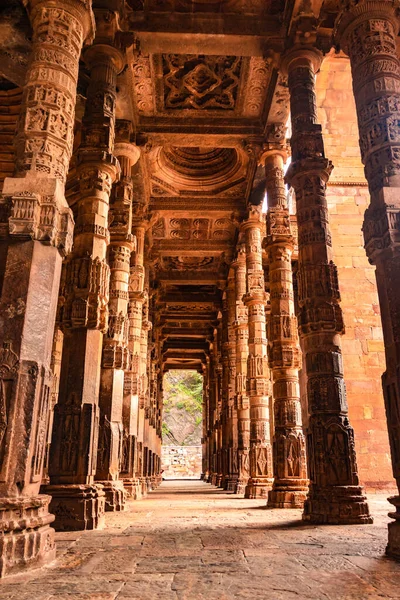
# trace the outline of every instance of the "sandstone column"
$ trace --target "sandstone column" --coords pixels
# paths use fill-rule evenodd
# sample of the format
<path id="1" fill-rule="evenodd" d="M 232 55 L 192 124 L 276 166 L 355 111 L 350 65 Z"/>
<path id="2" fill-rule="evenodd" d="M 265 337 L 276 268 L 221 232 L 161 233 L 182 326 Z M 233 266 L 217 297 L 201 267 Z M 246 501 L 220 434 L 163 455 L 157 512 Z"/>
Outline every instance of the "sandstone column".
<path id="1" fill-rule="evenodd" d="M 99 401 L 100 413 L 99 441 L 98 446 L 96 480 L 104 486 L 106 511 L 123 510 L 126 493 L 120 476 L 122 456 L 123 428 L 122 420 L 124 389 L 124 373 L 129 363 L 128 335 L 129 329 L 128 309 L 130 268 L 131 253 L 135 246 L 136 239 L 132 234 L 132 206 L 133 192 L 131 174 L 132 166 L 139 160 L 140 152 L 137 146 L 130 143 L 131 123 L 127 121 L 117 121 L 117 141 L 114 150 L 121 167 L 121 179 L 114 186 L 110 204 L 109 219 L 110 243 L 108 250 L 108 260 L 110 268 L 109 314 L 108 329 L 104 337 Z"/>
<path id="2" fill-rule="evenodd" d="M 52 496 L 51 508 L 56 515 L 56 528 L 61 529 L 91 529 L 101 526 L 104 518 L 104 493 L 101 485 L 94 483 L 97 458 L 100 377 L 103 334 L 108 330 L 109 268 L 106 257 L 109 240 L 108 222 L 109 200 L 112 184 L 119 172 L 119 164 L 113 154 L 115 127 L 116 79 L 124 64 L 122 53 L 104 41 L 112 43 L 117 24 L 116 14 L 96 9 L 96 17 L 99 24 L 96 40 L 100 39 L 102 43 L 96 43 L 85 54 L 85 60 L 90 70 L 90 80 L 82 126 L 82 142 L 78 152 L 78 171 L 80 190 L 78 202 L 73 254 L 66 262 L 59 294 L 63 298 L 62 323 L 65 334 L 61 369 L 59 401 L 55 409 L 49 469 L 50 483 L 47 489 Z"/>
<path id="3" fill-rule="evenodd" d="M 400 215 L 400 164 L 399 160 L 400 138 L 400 64 L 397 47 L 397 38 L 399 30 L 398 9 L 394 3 L 382 1 L 373 2 L 365 1 L 340 14 L 337 25 L 337 39 L 343 49 L 350 57 L 353 79 L 353 90 L 357 108 L 361 155 L 370 192 L 370 204 L 365 214 L 363 229 L 366 249 L 369 261 L 376 266 L 376 274 L 385 346 L 386 370 L 382 379 L 394 477 L 400 490 L 400 324 L 399 316 L 400 298 L 400 237 L 399 233 Z M 400 494 L 388 499 L 396 509 L 390 515 L 395 521 L 389 525 L 388 553 L 400 558 Z"/>
<path id="4" fill-rule="evenodd" d="M 38 494 L 42 476 L 52 379 L 50 364 L 62 257 L 69 253 L 72 244 L 73 218 L 63 193 L 72 149 L 79 58 L 84 41 L 93 36 L 94 26 L 90 1 L 85 4 L 77 0 L 61 0 L 56 4 L 49 0 L 31 0 L 27 5 L 33 32 L 33 46 L 24 90 L 16 143 L 16 176 L 5 180 L 0 203 L 0 244 L 4 247 L 5 265 L 0 301 L 0 517 L 2 535 L 0 541 L 0 577 L 51 560 L 55 556 L 54 531 L 48 526 L 54 519 L 48 512 L 49 496 Z"/>
<path id="5" fill-rule="evenodd" d="M 136 239 L 136 247 L 131 257 L 129 285 L 129 305 L 128 309 L 129 321 L 129 342 L 130 360 L 128 369 L 125 373 L 124 388 L 123 424 L 124 431 L 123 438 L 123 457 L 121 469 L 125 488 L 129 496 L 135 499 L 141 498 L 141 487 L 137 473 L 138 469 L 138 456 L 139 398 L 141 381 L 140 376 L 140 361 L 143 304 L 145 300 L 144 285 L 144 268 L 143 264 L 144 254 L 145 226 L 137 222 L 132 229 Z M 135 206 L 134 214 L 137 214 L 139 208 Z"/>
<path id="6" fill-rule="evenodd" d="M 204 482 L 208 480 L 209 470 L 209 455 L 208 432 L 209 399 L 209 369 L 210 359 L 208 355 L 206 358 L 206 362 L 203 366 L 202 370 L 203 378 L 202 414 L 202 437 L 201 441 L 202 445 L 202 471 L 201 478 Z"/>
<path id="7" fill-rule="evenodd" d="M 274 508 L 299 508 L 303 507 L 308 487 L 306 468 L 305 440 L 302 428 L 302 421 L 298 372 L 301 367 L 301 355 L 298 341 L 297 322 L 294 309 L 293 287 L 291 261 L 294 244 L 287 203 L 283 169 L 285 153 L 285 147 L 276 148 L 275 142 L 269 142 L 266 147 L 265 163 L 267 200 L 268 204 L 266 248 L 268 256 L 270 291 L 270 310 L 268 339 L 269 347 L 269 361 L 273 377 L 274 419 L 274 441 L 273 445 L 274 471 L 274 483 L 268 497 L 268 506 Z M 272 127 L 271 138 L 275 140 L 282 130 L 284 142 L 285 127 L 277 125 Z"/>
<path id="8" fill-rule="evenodd" d="M 246 253 L 245 244 L 239 246 L 236 257 L 232 264 L 235 271 L 235 318 L 234 325 L 236 348 L 236 387 L 235 402 L 237 410 L 238 428 L 238 479 L 235 488 L 235 493 L 241 494 L 244 493 L 249 478 L 250 470 L 249 454 L 250 450 L 250 405 L 247 390 L 248 335 L 248 311 L 243 301 L 246 291 Z"/>
<path id="9" fill-rule="evenodd" d="M 236 316 L 236 301 L 235 278 L 235 272 L 232 268 L 228 278 L 228 283 L 226 292 L 227 296 L 227 334 L 226 349 L 228 373 L 227 379 L 228 383 L 227 410 L 227 451 L 228 471 L 225 483 L 225 488 L 229 491 L 235 491 L 238 478 L 238 430 L 237 411 L 235 406 L 236 384 L 236 333 L 234 328 L 234 324 Z"/>
<path id="10" fill-rule="evenodd" d="M 319 68 L 321 58 L 317 49 L 293 48 L 285 57 L 284 67 L 288 71 L 292 127 L 292 162 L 287 174 L 287 181 L 295 189 L 297 208 L 299 253 L 298 278 L 299 310 L 299 330 L 302 337 L 307 376 L 308 409 L 310 414 L 307 451 L 310 482 L 310 491 L 304 507 L 304 519 L 317 523 L 367 523 L 371 521 L 366 500 L 358 481 L 353 429 L 349 422 L 341 352 L 341 335 L 344 331 L 336 267 L 332 259 L 333 255 L 326 196 L 326 185 L 333 165 L 325 156 L 320 124 L 316 123 L 317 119 L 314 72 Z"/>
<path id="11" fill-rule="evenodd" d="M 222 478 L 220 484 L 226 490 L 229 473 L 229 419 L 228 415 L 229 391 L 229 362 L 228 339 L 228 306 L 227 291 L 225 290 L 223 294 L 222 303 L 222 328 L 221 332 L 222 336 L 221 343 L 222 380 L 221 397 L 220 433 L 221 437 L 221 470 Z"/>
<path id="12" fill-rule="evenodd" d="M 148 460 L 149 423 L 148 416 L 149 376 L 148 378 L 148 351 L 149 333 L 153 325 L 149 320 L 149 300 L 148 289 L 146 285 L 142 314 L 142 324 L 140 340 L 140 360 L 139 365 L 140 383 L 139 406 L 139 429 L 138 438 L 141 444 L 141 450 L 142 458 L 140 462 L 141 468 L 138 474 L 140 482 L 141 490 L 142 495 L 147 495 L 148 489 L 148 478 L 147 474 Z M 148 269 L 144 268 L 145 282 L 148 286 Z"/>
<path id="13" fill-rule="evenodd" d="M 267 497 L 272 485 L 273 477 L 272 449 L 270 437 L 270 403 L 271 387 L 267 354 L 266 322 L 265 313 L 266 296 L 262 263 L 262 243 L 263 220 L 261 212 L 261 206 L 250 206 L 249 216 L 242 226 L 245 233 L 247 278 L 246 293 L 244 297 L 244 302 L 248 310 L 248 352 L 247 388 L 250 404 L 250 478 L 246 487 L 245 494 L 247 498 Z"/>

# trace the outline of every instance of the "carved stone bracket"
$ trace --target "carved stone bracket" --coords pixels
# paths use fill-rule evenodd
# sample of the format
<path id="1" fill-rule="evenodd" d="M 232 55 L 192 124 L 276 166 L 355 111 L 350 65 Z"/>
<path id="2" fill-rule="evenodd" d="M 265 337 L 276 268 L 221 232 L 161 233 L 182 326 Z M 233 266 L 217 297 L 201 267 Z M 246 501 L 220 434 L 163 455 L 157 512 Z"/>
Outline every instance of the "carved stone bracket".
<path id="1" fill-rule="evenodd" d="M 3 235 L 7 233 L 13 238 L 38 240 L 58 248 L 64 257 L 71 251 L 72 245 L 74 223 L 72 213 L 68 206 L 64 196 L 62 183 L 55 179 L 40 179 L 28 177 L 24 179 L 16 178 L 7 178 L 4 183 L 3 192 L 0 203 L 3 207 L 0 214 L 8 218 L 8 228 L 5 222 L 0 230 Z M 36 191 L 40 182 L 40 192 Z"/>

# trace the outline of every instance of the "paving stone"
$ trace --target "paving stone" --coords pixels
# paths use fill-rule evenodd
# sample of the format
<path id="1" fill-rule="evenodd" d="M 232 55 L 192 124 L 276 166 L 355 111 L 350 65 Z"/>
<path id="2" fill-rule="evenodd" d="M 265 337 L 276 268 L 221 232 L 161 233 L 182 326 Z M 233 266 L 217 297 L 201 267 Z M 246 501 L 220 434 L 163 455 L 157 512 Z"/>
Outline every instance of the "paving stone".
<path id="1" fill-rule="evenodd" d="M 250 500 L 224 493 L 203 482 L 166 482 L 145 500 L 128 502 L 128 511 L 106 515 L 106 528 L 101 531 L 57 535 L 59 540 L 58 557 L 50 566 L 6 579 L 0 586 L 0 600 L 292 600 L 371 600 L 400 598 L 400 564 L 385 557 L 388 503 L 383 496 L 374 496 L 370 504 L 376 521 L 372 526 L 343 527 L 306 525 L 300 519 L 301 511 L 275 511 L 263 509 L 266 501 Z"/>
<path id="2" fill-rule="evenodd" d="M 118 596 L 118 600 L 123 599 L 140 599 L 144 598 L 147 600 L 178 600 L 175 592 L 171 586 L 174 578 L 174 574 L 168 573 L 156 574 L 136 574 L 126 583 Z"/>

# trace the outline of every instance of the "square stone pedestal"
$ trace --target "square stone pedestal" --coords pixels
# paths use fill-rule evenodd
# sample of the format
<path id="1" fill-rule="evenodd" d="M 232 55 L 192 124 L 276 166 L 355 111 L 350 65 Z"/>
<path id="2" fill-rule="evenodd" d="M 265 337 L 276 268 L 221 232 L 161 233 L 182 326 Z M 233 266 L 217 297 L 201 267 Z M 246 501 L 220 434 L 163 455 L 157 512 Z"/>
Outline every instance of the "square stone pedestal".
<path id="1" fill-rule="evenodd" d="M 105 496 L 102 485 L 98 484 L 60 484 L 45 486 L 45 490 L 51 497 L 50 510 L 55 515 L 54 528 L 58 531 L 68 531 L 100 529 L 104 526 Z"/>
<path id="2" fill-rule="evenodd" d="M 5 497 L 0 498 L 0 526 L 1 530 L 0 545 L 0 576 L 2 577 L 32 568 L 36 568 L 48 563 L 55 559 L 56 549 L 54 539 L 54 530 L 50 525 L 54 520 L 54 515 L 49 513 L 49 505 L 51 498 L 45 494 L 32 497 L 9 498 Z"/>
<path id="3" fill-rule="evenodd" d="M 268 498 L 268 494 L 272 487 L 273 481 L 274 480 L 266 479 L 267 480 L 250 479 L 247 484 L 245 491 L 245 498 L 248 499 L 264 498 Z"/>
<path id="4" fill-rule="evenodd" d="M 103 485 L 103 489 L 105 496 L 105 511 L 110 512 L 121 511 L 125 509 L 125 504 L 127 496 L 127 493 L 121 480 L 114 481 L 105 481 L 97 482 Z"/>
<path id="5" fill-rule="evenodd" d="M 127 494 L 128 498 L 135 500 L 140 500 L 142 497 L 142 487 L 140 481 L 136 478 L 124 478 L 123 481 L 124 488 Z"/>
<path id="6" fill-rule="evenodd" d="M 308 480 L 300 480 L 297 482 L 281 479 L 278 485 L 274 482 L 273 489 L 268 492 L 268 502 L 267 504 L 268 508 L 287 508 L 302 509 L 308 493 Z"/>
<path id="7" fill-rule="evenodd" d="M 374 522 L 370 514 L 366 497 L 364 496 L 362 487 L 358 486 L 334 486 L 323 488 L 311 484 L 308 497 L 305 502 L 304 507 L 303 520 L 318 524 L 368 524 Z"/>
<path id="8" fill-rule="evenodd" d="M 390 512 L 388 516 L 393 519 L 395 520 L 388 525 L 388 543 L 386 549 L 386 553 L 391 556 L 395 558 L 400 559 L 400 496 L 394 496 L 387 499 L 395 508 L 395 512 Z"/>

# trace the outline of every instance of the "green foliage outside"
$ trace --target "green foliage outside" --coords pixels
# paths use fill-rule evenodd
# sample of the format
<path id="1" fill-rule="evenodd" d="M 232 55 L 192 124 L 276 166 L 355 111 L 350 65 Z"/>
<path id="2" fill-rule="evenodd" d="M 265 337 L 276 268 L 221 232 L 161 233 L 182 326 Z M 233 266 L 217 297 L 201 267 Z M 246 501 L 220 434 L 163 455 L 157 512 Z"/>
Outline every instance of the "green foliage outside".
<path id="1" fill-rule="evenodd" d="M 195 371 L 177 371 L 170 371 L 164 376 L 163 427 L 163 443 L 175 445 L 200 445 L 202 423 L 203 379 L 201 375 Z"/>

